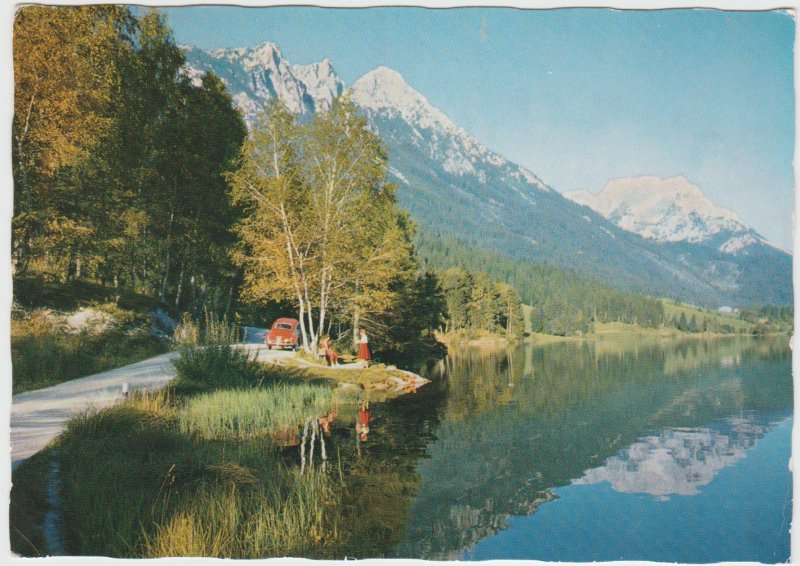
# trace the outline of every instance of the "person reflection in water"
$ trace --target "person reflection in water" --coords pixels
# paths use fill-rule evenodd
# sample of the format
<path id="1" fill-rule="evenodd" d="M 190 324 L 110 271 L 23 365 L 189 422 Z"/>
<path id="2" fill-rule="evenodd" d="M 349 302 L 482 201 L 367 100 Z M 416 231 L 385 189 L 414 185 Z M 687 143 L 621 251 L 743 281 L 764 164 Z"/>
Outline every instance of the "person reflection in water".
<path id="1" fill-rule="evenodd" d="M 363 402 L 359 411 L 356 423 L 356 431 L 360 436 L 360 441 L 366 441 L 369 433 L 369 423 L 371 414 L 368 402 Z"/>
<path id="2" fill-rule="evenodd" d="M 325 436 L 331 436 L 331 424 L 335 421 L 336 413 L 335 408 L 331 408 L 329 412 L 326 416 L 318 418 L 318 423 L 322 429 Z"/>

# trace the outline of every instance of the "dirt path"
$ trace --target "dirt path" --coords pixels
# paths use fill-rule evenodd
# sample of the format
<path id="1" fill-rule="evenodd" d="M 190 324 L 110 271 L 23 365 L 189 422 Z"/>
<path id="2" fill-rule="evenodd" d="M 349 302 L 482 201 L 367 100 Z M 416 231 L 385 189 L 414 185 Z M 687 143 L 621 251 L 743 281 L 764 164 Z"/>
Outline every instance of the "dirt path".
<path id="1" fill-rule="evenodd" d="M 170 352 L 143 361 L 100 373 L 76 379 L 43 389 L 17 394 L 12 397 L 11 416 L 11 461 L 13 470 L 22 461 L 42 449 L 63 430 L 68 420 L 90 408 L 103 408 L 123 400 L 122 387 L 127 382 L 130 392 L 146 387 L 151 391 L 164 387 L 176 375 L 172 361 L 178 356 L 178 352 Z M 269 351 L 262 346 L 264 330 L 256 328 L 245 328 L 247 342 L 241 346 L 256 355 L 258 361 L 267 361 L 293 355 L 291 352 Z"/>

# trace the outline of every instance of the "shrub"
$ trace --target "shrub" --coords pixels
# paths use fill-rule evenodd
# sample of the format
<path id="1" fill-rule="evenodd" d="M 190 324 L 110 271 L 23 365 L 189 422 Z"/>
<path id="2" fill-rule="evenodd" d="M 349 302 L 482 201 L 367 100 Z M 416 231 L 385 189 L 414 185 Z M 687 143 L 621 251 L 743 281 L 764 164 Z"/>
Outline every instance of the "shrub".
<path id="1" fill-rule="evenodd" d="M 239 340 L 240 331 L 238 326 L 207 312 L 202 325 L 198 325 L 188 314 L 184 314 L 175 332 L 175 337 L 180 353 L 179 357 L 174 363 L 177 372 L 175 386 L 180 390 L 251 387 L 263 381 L 262 366 L 249 358 L 245 351 L 234 346 Z"/>
<path id="2" fill-rule="evenodd" d="M 251 387 L 261 382 L 263 378 L 263 374 L 260 364 L 251 359 L 245 351 L 226 344 L 218 345 L 201 346 L 191 349 L 182 349 L 178 358 L 174 363 L 176 370 L 176 387 L 203 390 L 221 388 L 232 388 Z"/>

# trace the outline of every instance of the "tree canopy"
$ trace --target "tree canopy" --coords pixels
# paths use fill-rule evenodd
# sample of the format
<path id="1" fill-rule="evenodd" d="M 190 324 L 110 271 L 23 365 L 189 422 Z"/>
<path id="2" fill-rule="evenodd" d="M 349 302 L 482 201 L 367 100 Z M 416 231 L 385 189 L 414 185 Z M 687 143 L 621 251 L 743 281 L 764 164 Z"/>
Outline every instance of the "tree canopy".
<path id="1" fill-rule="evenodd" d="M 19 9 L 14 24 L 15 111 L 12 128 L 15 193 L 12 258 L 19 276 L 30 270 L 64 281 L 89 277 L 110 285 L 131 287 L 192 311 L 230 303 L 238 275 L 226 251 L 233 239 L 230 229 L 238 214 L 229 202 L 223 173 L 230 170 L 245 135 L 244 124 L 219 78 L 209 74 L 194 82 L 182 74 L 183 56 L 161 14 L 152 10 L 136 18 L 125 6 L 44 7 L 32 6 Z"/>

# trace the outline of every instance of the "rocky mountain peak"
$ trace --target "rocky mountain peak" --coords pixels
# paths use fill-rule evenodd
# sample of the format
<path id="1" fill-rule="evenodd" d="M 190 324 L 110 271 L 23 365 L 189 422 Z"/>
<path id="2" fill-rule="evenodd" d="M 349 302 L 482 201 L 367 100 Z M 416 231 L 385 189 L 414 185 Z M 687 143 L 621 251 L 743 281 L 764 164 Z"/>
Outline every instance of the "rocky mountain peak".
<path id="1" fill-rule="evenodd" d="M 459 128 L 444 114 L 430 103 L 427 98 L 410 86 L 398 71 L 382 66 L 369 72 L 356 81 L 349 91 L 351 99 L 355 103 L 366 110 L 376 112 L 382 112 L 400 116 L 406 121 L 423 128 L 439 130 L 453 134 L 457 134 L 463 131 Z"/>
<path id="2" fill-rule="evenodd" d="M 316 110 L 328 110 L 334 98 L 341 96 L 344 90 L 344 83 L 335 72 L 329 60 L 326 58 L 319 62 L 306 65 L 293 65 L 292 70 L 295 77 L 305 85 L 307 93 L 314 101 Z"/>

